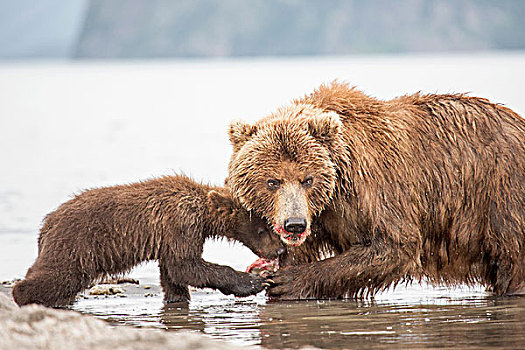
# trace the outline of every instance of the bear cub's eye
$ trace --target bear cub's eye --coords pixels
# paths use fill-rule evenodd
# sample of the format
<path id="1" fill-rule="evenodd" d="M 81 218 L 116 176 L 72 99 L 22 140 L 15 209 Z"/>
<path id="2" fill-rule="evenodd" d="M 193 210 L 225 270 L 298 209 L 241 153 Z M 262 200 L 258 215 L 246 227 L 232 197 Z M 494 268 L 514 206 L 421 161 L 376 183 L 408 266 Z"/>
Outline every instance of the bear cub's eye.
<path id="1" fill-rule="evenodd" d="M 308 188 L 312 186 L 313 182 L 313 177 L 311 176 L 309 176 L 305 178 L 301 183 L 303 186 L 303 187 Z"/>
<path id="2" fill-rule="evenodd" d="M 267 180 L 267 187 L 272 190 L 275 190 L 279 188 L 281 183 L 280 182 L 279 180 L 275 179 L 271 179 Z"/>

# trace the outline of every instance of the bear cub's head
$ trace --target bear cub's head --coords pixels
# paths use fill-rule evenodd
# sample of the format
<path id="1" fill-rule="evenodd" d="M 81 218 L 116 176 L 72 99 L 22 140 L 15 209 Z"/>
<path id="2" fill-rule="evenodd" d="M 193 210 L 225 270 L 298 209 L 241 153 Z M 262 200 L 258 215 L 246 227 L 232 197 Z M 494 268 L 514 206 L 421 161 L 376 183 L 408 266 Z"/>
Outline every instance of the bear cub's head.
<path id="1" fill-rule="evenodd" d="M 213 190 L 208 193 L 208 197 L 211 204 L 216 213 L 217 222 L 224 222 L 223 235 L 229 239 L 233 239 L 242 243 L 258 256 L 270 260 L 278 258 L 285 250 L 283 243 L 272 233 L 272 229 L 268 226 L 267 222 L 261 218 L 253 215 L 241 205 L 238 201 L 234 200 L 229 191 L 225 190 L 219 191 Z"/>
<path id="2" fill-rule="evenodd" d="M 281 109 L 253 125 L 238 121 L 231 124 L 229 132 L 230 140 L 233 146 L 233 153 L 229 166 L 229 175 L 227 183 L 233 194 L 246 208 L 267 219 L 271 224 L 274 230 L 286 244 L 294 246 L 302 244 L 311 232 L 312 218 L 320 213 L 327 205 L 332 197 L 336 186 L 337 172 L 336 166 L 332 160 L 334 149 L 339 149 L 342 143 L 342 126 L 339 116 L 335 113 L 322 110 L 310 105 L 296 104 L 290 107 Z"/>

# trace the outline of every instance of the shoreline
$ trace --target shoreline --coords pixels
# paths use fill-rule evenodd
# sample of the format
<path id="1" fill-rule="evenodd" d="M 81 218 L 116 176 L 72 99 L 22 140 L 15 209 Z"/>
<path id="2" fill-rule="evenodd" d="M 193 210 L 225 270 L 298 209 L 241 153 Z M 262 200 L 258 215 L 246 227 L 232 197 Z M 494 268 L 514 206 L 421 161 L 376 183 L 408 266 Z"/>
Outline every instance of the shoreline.
<path id="1" fill-rule="evenodd" d="M 19 308 L 13 300 L 11 294 L 11 286 L 3 281 L 0 287 L 0 336 L 2 340 L 2 348 L 19 349 L 48 349 L 52 348 L 89 349 L 95 348 L 104 350 L 131 349 L 213 349 L 260 349 L 260 347 L 248 346 L 240 346 L 227 342 L 215 339 L 199 333 L 185 331 L 169 332 L 157 329 L 141 328 L 123 325 L 114 326 L 107 322 L 74 310 L 49 308 L 38 305 L 27 305 Z M 110 296 L 117 298 L 121 296 Z"/>

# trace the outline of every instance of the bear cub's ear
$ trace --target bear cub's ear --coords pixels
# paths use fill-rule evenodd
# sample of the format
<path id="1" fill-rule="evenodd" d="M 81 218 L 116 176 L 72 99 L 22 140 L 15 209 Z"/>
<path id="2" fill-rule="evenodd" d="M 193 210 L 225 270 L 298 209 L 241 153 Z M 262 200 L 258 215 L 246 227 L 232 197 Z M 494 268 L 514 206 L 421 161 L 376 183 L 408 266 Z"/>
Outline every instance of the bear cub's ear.
<path id="1" fill-rule="evenodd" d="M 315 138 L 321 142 L 331 142 L 341 135 L 342 131 L 342 123 L 338 114 L 334 112 L 326 112 L 319 115 L 313 117 L 308 120 L 308 130 L 311 135 Z"/>
<path id="2" fill-rule="evenodd" d="M 256 131 L 256 127 L 242 121 L 238 120 L 234 121 L 230 124 L 229 133 L 229 138 L 232 145 L 233 145 L 234 151 L 238 151 L 250 138 Z"/>
<path id="3" fill-rule="evenodd" d="M 233 213 L 235 205 L 233 199 L 229 193 L 221 193 L 215 190 L 208 191 L 208 198 L 212 208 L 220 213 L 229 215 Z"/>

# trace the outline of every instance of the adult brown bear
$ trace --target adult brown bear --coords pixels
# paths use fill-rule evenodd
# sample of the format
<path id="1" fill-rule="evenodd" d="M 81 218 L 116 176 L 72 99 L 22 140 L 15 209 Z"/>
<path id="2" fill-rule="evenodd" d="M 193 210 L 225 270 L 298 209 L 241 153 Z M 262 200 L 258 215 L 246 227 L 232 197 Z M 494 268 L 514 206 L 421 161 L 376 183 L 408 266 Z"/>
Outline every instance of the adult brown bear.
<path id="1" fill-rule="evenodd" d="M 332 83 L 251 125 L 241 122 L 232 122 L 229 133 L 233 148 L 227 183 L 233 193 L 246 208 L 267 219 L 285 242 L 299 247 L 290 248 L 286 263 L 293 266 L 280 270 L 273 278 L 277 285 L 269 290 L 269 296 L 292 299 L 339 297 L 357 297 L 386 288 L 402 280 L 428 278 L 431 282 L 451 284 L 480 282 L 488 286 L 496 295 L 525 293 L 525 121 L 511 110 L 483 99 L 461 95 L 409 95 L 386 101 L 378 100 L 344 84 Z"/>
<path id="2" fill-rule="evenodd" d="M 166 302 L 187 302 L 190 298 L 188 286 L 216 288 L 225 294 L 244 296 L 261 292 L 267 284 L 265 278 L 235 270 L 230 267 L 210 263 L 201 259 L 206 238 L 221 237 L 242 242 L 256 254 L 268 258 L 275 258 L 284 251 L 283 244 L 271 231 L 264 220 L 254 217 L 237 203 L 226 189 L 197 183 L 186 176 L 165 176 L 160 178 L 131 184 L 88 190 L 59 206 L 57 210 L 46 216 L 38 241 L 38 257 L 26 274 L 26 278 L 15 285 L 13 291 L 14 300 L 20 305 L 35 303 L 51 306 L 59 306 L 71 303 L 78 293 L 102 277 L 126 272 L 143 261 L 159 260 L 160 278 Z"/>

